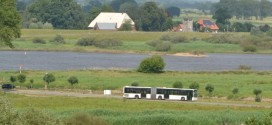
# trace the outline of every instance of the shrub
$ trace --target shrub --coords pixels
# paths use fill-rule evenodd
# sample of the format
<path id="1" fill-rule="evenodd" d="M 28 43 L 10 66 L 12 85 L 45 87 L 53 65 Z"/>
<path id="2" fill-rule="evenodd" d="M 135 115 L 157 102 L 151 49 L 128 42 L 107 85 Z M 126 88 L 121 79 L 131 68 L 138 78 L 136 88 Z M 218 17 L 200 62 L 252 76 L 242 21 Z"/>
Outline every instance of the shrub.
<path id="1" fill-rule="evenodd" d="M 65 42 L 64 38 L 60 35 L 56 35 L 52 40 L 49 41 L 55 43 L 60 44 L 65 44 Z"/>
<path id="2" fill-rule="evenodd" d="M 171 41 L 171 38 L 174 37 L 169 34 L 164 34 L 166 35 L 162 35 L 160 38 L 160 40 L 167 41 Z"/>
<path id="3" fill-rule="evenodd" d="M 0 124 L 3 125 L 17 125 L 19 122 L 19 116 L 17 112 L 15 112 L 15 111 L 8 100 L 4 98 L 0 97 Z"/>
<path id="4" fill-rule="evenodd" d="M 43 29 L 53 29 L 53 25 L 50 23 L 47 22 L 43 24 Z"/>
<path id="5" fill-rule="evenodd" d="M 170 41 L 173 43 L 181 43 L 188 42 L 187 38 L 185 36 L 181 36 L 180 35 L 172 37 Z"/>
<path id="6" fill-rule="evenodd" d="M 262 36 L 263 34 L 263 33 L 258 27 L 255 27 L 251 28 L 250 34 L 254 36 Z"/>
<path id="7" fill-rule="evenodd" d="M 34 38 L 32 41 L 33 43 L 46 44 L 46 41 L 41 38 Z"/>
<path id="8" fill-rule="evenodd" d="M 258 89 L 254 89 L 253 92 L 256 96 L 257 96 L 262 93 L 262 90 Z"/>
<path id="9" fill-rule="evenodd" d="M 261 98 L 262 100 L 261 96 L 257 95 L 255 98 L 255 102 L 261 102 Z"/>
<path id="10" fill-rule="evenodd" d="M 85 37 L 80 39 L 79 39 L 77 43 L 76 44 L 76 45 L 83 46 L 90 46 L 94 45 L 95 41 L 95 38 L 89 37 Z"/>
<path id="11" fill-rule="evenodd" d="M 183 88 L 183 86 L 182 82 L 178 81 L 177 81 L 173 83 L 173 88 Z"/>
<path id="12" fill-rule="evenodd" d="M 246 52 L 256 52 L 257 50 L 256 46 L 252 45 L 248 45 L 248 46 L 243 47 L 243 51 Z"/>
<path id="13" fill-rule="evenodd" d="M 238 88 L 234 88 L 232 91 L 233 94 L 238 94 L 239 93 L 239 89 Z"/>
<path id="14" fill-rule="evenodd" d="M 211 43 L 223 43 L 234 44 L 238 44 L 242 42 L 247 40 L 247 37 L 246 37 L 242 35 L 238 35 L 230 33 L 225 33 L 221 34 L 212 34 L 212 36 L 204 40 Z"/>
<path id="15" fill-rule="evenodd" d="M 245 65 L 239 65 L 239 70 L 251 70 L 251 66 Z"/>
<path id="16" fill-rule="evenodd" d="M 78 82 L 78 78 L 74 76 L 70 76 L 72 77 L 69 77 L 67 81 L 72 85 L 79 83 Z"/>
<path id="17" fill-rule="evenodd" d="M 54 75 L 50 73 L 48 74 L 46 73 L 43 78 L 43 82 L 44 80 L 46 82 L 45 87 L 46 90 L 49 84 L 50 83 L 55 81 L 55 76 Z"/>
<path id="18" fill-rule="evenodd" d="M 155 50 L 158 51 L 164 51 L 165 52 L 170 50 L 171 48 L 171 43 L 167 41 L 163 41 L 165 42 L 160 43 L 155 46 Z"/>
<path id="19" fill-rule="evenodd" d="M 19 74 L 17 77 L 17 78 L 20 83 L 24 83 L 26 80 L 26 75 L 22 74 Z"/>
<path id="20" fill-rule="evenodd" d="M 269 31 L 270 30 L 270 26 L 267 24 L 263 25 L 260 25 L 259 27 L 260 31 L 265 32 Z"/>
<path id="21" fill-rule="evenodd" d="M 159 44 L 160 44 L 164 41 L 157 40 L 153 40 L 145 43 L 150 46 L 155 47 Z"/>
<path id="22" fill-rule="evenodd" d="M 191 89 L 199 89 L 199 84 L 196 82 L 194 82 L 190 84 L 189 87 Z"/>
<path id="23" fill-rule="evenodd" d="M 20 115 L 20 120 L 22 123 L 22 125 L 55 125 L 57 124 L 56 120 L 57 121 L 52 115 L 53 114 L 50 114 L 44 111 L 37 110 L 32 108 L 28 108 L 28 109 L 21 112 Z"/>
<path id="24" fill-rule="evenodd" d="M 131 21 L 126 21 L 119 30 L 120 31 L 131 31 L 132 29 Z"/>
<path id="25" fill-rule="evenodd" d="M 131 86 L 139 86 L 139 83 L 138 82 L 135 82 L 131 83 Z"/>
<path id="26" fill-rule="evenodd" d="M 157 55 L 152 56 L 151 58 L 147 58 L 143 60 L 140 64 L 138 68 L 138 72 L 151 73 L 159 73 L 163 72 L 163 70 L 165 66 L 165 65 L 164 61 L 162 57 Z"/>
<path id="27" fill-rule="evenodd" d="M 30 23 L 28 28 L 31 29 L 38 29 L 39 27 L 37 23 Z"/>
<path id="28" fill-rule="evenodd" d="M 121 46 L 123 44 L 122 41 L 117 40 L 113 39 L 102 39 L 104 40 L 96 41 L 94 45 L 97 47 L 101 48 L 105 48 L 117 46 Z"/>
<path id="29" fill-rule="evenodd" d="M 211 95 L 214 90 L 214 86 L 209 84 L 207 84 L 205 88 L 205 90 L 209 92 L 209 96 L 211 96 Z"/>
<path id="30" fill-rule="evenodd" d="M 10 81 L 13 83 L 17 81 L 17 80 L 16 76 L 10 76 Z"/>
<path id="31" fill-rule="evenodd" d="M 99 118 L 99 117 L 92 116 L 86 113 L 77 113 L 72 116 L 63 120 L 63 125 L 107 125 L 107 124 L 104 120 Z"/>
<path id="32" fill-rule="evenodd" d="M 41 22 L 37 22 L 38 28 L 38 29 L 42 29 L 43 27 L 43 23 Z"/>

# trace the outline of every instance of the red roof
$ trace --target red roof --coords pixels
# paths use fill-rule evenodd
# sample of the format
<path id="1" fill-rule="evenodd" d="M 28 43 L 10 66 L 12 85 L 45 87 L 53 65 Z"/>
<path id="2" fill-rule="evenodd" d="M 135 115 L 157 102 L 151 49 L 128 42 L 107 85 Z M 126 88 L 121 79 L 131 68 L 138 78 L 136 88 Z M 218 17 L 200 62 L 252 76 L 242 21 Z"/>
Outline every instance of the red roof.
<path id="1" fill-rule="evenodd" d="M 219 30 L 219 28 L 215 23 L 208 19 L 202 19 L 198 21 L 198 25 L 199 23 L 202 27 L 206 27 L 211 29 L 212 30 Z"/>

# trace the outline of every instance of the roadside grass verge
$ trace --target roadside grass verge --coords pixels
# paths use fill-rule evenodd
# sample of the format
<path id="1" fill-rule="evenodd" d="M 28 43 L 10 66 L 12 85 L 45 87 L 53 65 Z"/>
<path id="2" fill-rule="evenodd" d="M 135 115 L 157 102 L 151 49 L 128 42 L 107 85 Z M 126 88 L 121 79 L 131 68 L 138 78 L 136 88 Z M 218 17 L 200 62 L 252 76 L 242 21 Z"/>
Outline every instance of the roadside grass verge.
<path id="1" fill-rule="evenodd" d="M 44 86 L 44 82 L 42 79 L 46 72 L 54 74 L 56 78 L 55 82 L 49 84 L 49 89 L 69 89 L 98 90 L 110 89 L 119 91 L 121 93 L 123 86 L 127 86 L 134 82 L 138 82 L 140 86 L 163 87 L 171 87 L 175 81 L 182 81 L 184 88 L 188 88 L 190 84 L 195 82 L 199 83 L 200 87 L 198 91 L 200 97 L 206 97 L 209 95 L 205 90 L 205 86 L 208 84 L 212 84 L 215 89 L 212 96 L 221 97 L 226 97 L 232 94 L 232 88 L 239 88 L 238 99 L 243 99 L 249 97 L 254 97 L 253 90 L 256 88 L 263 90 L 262 97 L 265 98 L 271 98 L 272 92 L 272 81 L 271 72 L 236 71 L 209 72 L 177 72 L 167 71 L 163 73 L 157 74 L 149 74 L 141 73 L 131 70 L 70 70 L 68 71 L 22 71 L 26 76 L 26 82 L 23 84 L 16 82 L 15 85 L 25 88 L 30 85 L 29 79 L 33 79 L 34 81 L 33 87 L 37 89 L 42 89 Z M 10 77 L 19 75 L 19 71 L 1 71 L 0 75 L 2 79 L 2 82 L 8 82 Z M 79 80 L 79 84 L 72 86 L 66 81 L 72 75 L 77 77 Z"/>

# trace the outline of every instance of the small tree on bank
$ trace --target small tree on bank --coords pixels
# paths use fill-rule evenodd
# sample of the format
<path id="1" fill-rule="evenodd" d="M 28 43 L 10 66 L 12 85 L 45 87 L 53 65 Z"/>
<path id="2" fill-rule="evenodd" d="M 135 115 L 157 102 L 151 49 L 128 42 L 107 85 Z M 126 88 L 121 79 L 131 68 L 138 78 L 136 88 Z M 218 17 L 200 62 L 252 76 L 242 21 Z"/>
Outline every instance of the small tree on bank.
<path id="1" fill-rule="evenodd" d="M 255 102 L 261 102 L 261 98 L 260 94 L 262 93 L 262 90 L 258 89 L 254 89 L 253 92 L 255 95 Z"/>
<path id="2" fill-rule="evenodd" d="M 212 92 L 214 91 L 214 86 L 209 84 L 207 84 L 205 88 L 206 91 L 209 92 L 209 96 L 212 96 Z"/>
<path id="3" fill-rule="evenodd" d="M 73 85 L 78 83 L 79 82 L 77 77 L 73 76 L 72 76 L 70 77 L 69 77 L 67 81 L 73 86 Z"/>
<path id="4" fill-rule="evenodd" d="M 199 84 L 196 82 L 194 82 L 190 84 L 189 87 L 191 89 L 199 89 Z"/>
<path id="5" fill-rule="evenodd" d="M 45 85 L 45 89 L 48 89 L 49 82 L 50 83 L 55 81 L 55 76 L 54 75 L 50 73 L 48 74 L 46 73 L 44 77 L 43 76 L 43 80 L 47 83 Z"/>
<path id="6" fill-rule="evenodd" d="M 10 82 L 14 83 L 15 82 L 17 81 L 17 78 L 14 76 L 10 76 Z"/>
<path id="7" fill-rule="evenodd" d="M 17 76 L 18 81 L 22 84 L 26 81 L 26 75 L 22 74 L 21 74 Z M 21 85 L 20 86 L 21 88 Z"/>
<path id="8" fill-rule="evenodd" d="M 173 88 L 183 88 L 183 86 L 182 82 L 178 81 L 177 81 L 173 83 Z"/>
<path id="9" fill-rule="evenodd" d="M 158 55 L 153 55 L 152 57 L 144 59 L 140 64 L 140 66 L 138 68 L 138 72 L 151 73 L 159 73 L 163 72 L 163 70 L 165 66 L 165 65 L 164 61 L 162 57 Z"/>

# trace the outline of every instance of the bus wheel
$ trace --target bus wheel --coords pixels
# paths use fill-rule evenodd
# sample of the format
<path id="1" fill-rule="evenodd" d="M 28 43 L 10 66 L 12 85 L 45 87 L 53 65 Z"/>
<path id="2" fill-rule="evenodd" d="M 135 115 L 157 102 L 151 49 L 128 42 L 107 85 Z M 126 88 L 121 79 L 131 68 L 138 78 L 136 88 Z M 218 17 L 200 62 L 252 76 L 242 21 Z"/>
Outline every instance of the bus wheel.
<path id="1" fill-rule="evenodd" d="M 160 96 L 159 95 L 158 100 L 162 100 L 162 96 Z"/>
<path id="2" fill-rule="evenodd" d="M 139 96 L 137 95 L 135 95 L 135 99 L 139 99 Z"/>
<path id="3" fill-rule="evenodd" d="M 183 97 L 181 97 L 181 101 L 185 101 L 185 98 Z"/>

